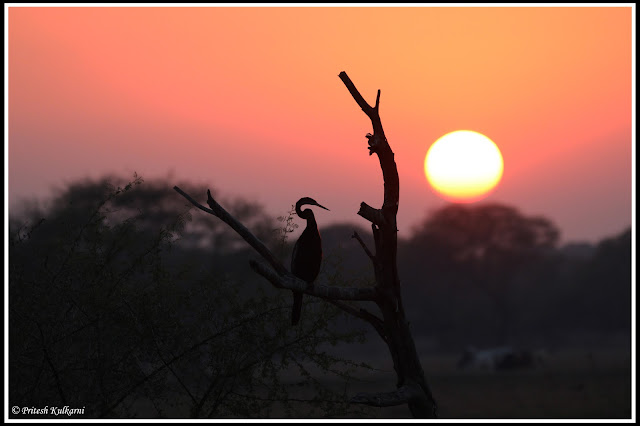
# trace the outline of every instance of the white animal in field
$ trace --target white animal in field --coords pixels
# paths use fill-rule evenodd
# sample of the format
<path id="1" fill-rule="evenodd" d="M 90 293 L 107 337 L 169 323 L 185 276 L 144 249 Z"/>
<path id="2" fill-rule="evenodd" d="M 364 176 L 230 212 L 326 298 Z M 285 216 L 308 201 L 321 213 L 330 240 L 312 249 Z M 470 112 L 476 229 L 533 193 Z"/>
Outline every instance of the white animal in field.
<path id="1" fill-rule="evenodd" d="M 469 345 L 464 351 L 457 365 L 461 369 L 509 370 L 513 369 L 530 368 L 546 364 L 547 356 L 546 351 L 542 350 L 531 351 L 527 350 L 516 350 L 510 346 L 505 346 L 480 350 Z"/>
<path id="2" fill-rule="evenodd" d="M 506 355 L 514 352 L 513 348 L 509 346 L 500 347 L 481 350 L 469 345 L 464 351 L 457 365 L 461 369 L 484 369 L 491 370 L 495 369 L 500 360 L 504 358 Z"/>

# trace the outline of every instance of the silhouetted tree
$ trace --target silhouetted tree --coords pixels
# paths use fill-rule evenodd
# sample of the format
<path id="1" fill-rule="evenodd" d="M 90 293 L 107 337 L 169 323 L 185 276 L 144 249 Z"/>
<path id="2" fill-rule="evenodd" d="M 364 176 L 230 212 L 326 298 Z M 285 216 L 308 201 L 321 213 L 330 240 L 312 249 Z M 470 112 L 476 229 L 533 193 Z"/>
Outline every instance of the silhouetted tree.
<path id="1" fill-rule="evenodd" d="M 133 181 L 117 187 L 110 184 L 113 178 L 75 183 L 54 197 L 47 209 L 32 208 L 10 219 L 9 294 L 9 397 L 11 405 L 31 407 L 55 406 L 85 407 L 84 417 L 265 417 L 277 408 L 290 415 L 332 416 L 354 410 L 344 402 L 344 394 L 320 386 L 313 369 L 347 378 L 356 367 L 323 349 L 327 344 L 360 339 L 358 331 L 343 331 L 331 326 L 339 311 L 314 302 L 307 305 L 311 319 L 294 331 L 289 327 L 291 305 L 244 278 L 230 273 L 246 260 L 233 232 L 204 216 L 190 217 L 189 209 L 165 181 L 146 182 L 137 177 Z M 251 230 L 275 247 L 278 243 L 274 222 L 265 215 L 260 206 L 240 200 L 227 200 L 235 214 L 251 224 Z M 304 376 L 303 384 L 315 393 L 311 399 L 298 390 L 293 396 L 286 375 L 292 369 Z M 214 242 L 201 238 L 205 228 Z M 190 190 L 204 189 L 184 184 Z"/>
<path id="2" fill-rule="evenodd" d="M 574 289 L 581 296 L 576 303 L 579 312 L 579 316 L 582 320 L 580 325 L 585 328 L 606 331 L 616 330 L 623 331 L 631 331 L 631 288 L 632 282 L 631 269 L 631 230 L 630 228 L 613 237 L 605 239 L 598 244 L 595 252 L 578 275 Z"/>
<path id="3" fill-rule="evenodd" d="M 368 394 L 359 394 L 351 398 L 351 402 L 381 407 L 407 404 L 414 417 L 436 417 L 436 404 L 427 383 L 403 307 L 397 267 L 397 234 L 396 217 L 399 204 L 399 178 L 394 156 L 385 136 L 379 114 L 380 91 L 378 90 L 375 106 L 371 106 L 365 101 L 345 72 L 341 72 L 339 76 L 356 102 L 372 122 L 373 134 L 367 134 L 369 155 L 377 154 L 383 174 L 384 188 L 384 200 L 381 209 L 374 208 L 362 202 L 358 214 L 372 223 L 375 250 L 371 252 L 357 233 L 353 235 L 360 243 L 372 263 L 375 279 L 375 287 L 347 287 L 329 286 L 316 283 L 310 285 L 291 274 L 275 255 L 239 221 L 230 214 L 208 193 L 207 203 L 210 208 L 206 208 L 177 186 L 176 190 L 201 210 L 216 216 L 226 223 L 247 241 L 262 257 L 267 264 L 251 260 L 250 266 L 277 288 L 296 291 L 323 299 L 346 312 L 369 323 L 386 344 L 390 352 L 397 377 L 396 390 L 388 393 Z M 372 302 L 379 308 L 381 316 L 371 313 L 360 305 L 355 305 L 357 301 Z"/>
<path id="4" fill-rule="evenodd" d="M 408 256 L 421 257 L 434 269 L 435 276 L 446 277 L 455 276 L 454 280 L 465 289 L 481 288 L 493 301 L 499 320 L 497 335 L 500 344 L 508 339 L 508 328 L 513 316 L 511 309 L 512 304 L 509 299 L 511 287 L 517 274 L 552 251 L 559 237 L 559 230 L 545 217 L 526 217 L 513 207 L 493 203 L 475 205 L 451 204 L 434 212 L 415 231 L 414 236 L 408 244 Z"/>

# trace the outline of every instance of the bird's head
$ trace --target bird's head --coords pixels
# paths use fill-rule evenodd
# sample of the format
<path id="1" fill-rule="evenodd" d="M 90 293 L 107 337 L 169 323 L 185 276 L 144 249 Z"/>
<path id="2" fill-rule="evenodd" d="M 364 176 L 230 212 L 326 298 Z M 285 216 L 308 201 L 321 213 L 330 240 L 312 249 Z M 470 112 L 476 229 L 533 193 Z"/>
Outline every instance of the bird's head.
<path id="1" fill-rule="evenodd" d="M 303 218 L 306 218 L 304 213 L 308 211 L 306 210 L 304 212 L 300 209 L 305 205 L 316 206 L 329 211 L 329 209 L 321 205 L 313 199 L 309 197 L 304 197 L 300 199 L 297 201 L 295 208 L 297 215 Z M 311 213 L 311 210 L 309 210 L 308 209 L 309 213 Z"/>

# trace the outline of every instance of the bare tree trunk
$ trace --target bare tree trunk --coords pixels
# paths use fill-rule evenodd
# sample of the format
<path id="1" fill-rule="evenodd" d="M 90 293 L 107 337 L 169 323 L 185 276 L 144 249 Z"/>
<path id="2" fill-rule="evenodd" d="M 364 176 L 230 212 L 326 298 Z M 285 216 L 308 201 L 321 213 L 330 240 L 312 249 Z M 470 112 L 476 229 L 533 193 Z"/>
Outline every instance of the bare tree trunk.
<path id="1" fill-rule="evenodd" d="M 397 269 L 397 233 L 396 218 L 399 202 L 399 180 L 394 155 L 385 137 L 378 110 L 380 94 L 378 90 L 375 106 L 371 107 L 362 97 L 344 71 L 339 76 L 357 103 L 371 120 L 374 134 L 367 134 L 369 154 L 377 154 L 383 174 L 384 186 L 384 201 L 381 209 L 376 209 L 362 202 L 358 214 L 371 222 L 376 252 L 370 251 L 356 232 L 353 237 L 357 239 L 372 262 L 375 274 L 376 284 L 375 288 L 355 288 L 327 286 L 315 283 L 310 285 L 294 276 L 284 267 L 267 247 L 216 202 L 208 190 L 208 201 L 209 209 L 201 205 L 178 187 L 173 188 L 199 208 L 218 217 L 230 226 L 258 252 L 267 263 L 250 261 L 251 267 L 276 287 L 300 292 L 325 299 L 347 313 L 368 322 L 386 343 L 392 357 L 397 377 L 396 390 L 389 392 L 372 394 L 362 393 L 352 397 L 351 402 L 380 407 L 407 404 L 413 416 L 417 418 L 434 418 L 437 414 L 437 407 L 426 380 L 404 312 Z M 382 318 L 354 305 L 353 301 L 374 301 L 380 309 Z"/>
<path id="2" fill-rule="evenodd" d="M 404 312 L 397 268 L 397 223 L 396 219 L 399 203 L 399 178 L 393 152 L 388 143 L 383 130 L 379 113 L 380 90 L 378 89 L 375 106 L 371 107 L 363 98 L 343 70 L 339 75 L 356 102 L 370 119 L 373 127 L 373 134 L 367 134 L 370 155 L 377 154 L 383 174 L 384 186 L 384 201 L 381 209 L 375 209 L 362 202 L 358 214 L 371 222 L 375 246 L 375 254 L 369 254 L 375 271 L 376 286 L 379 296 L 375 301 L 382 313 L 384 326 L 384 339 L 390 351 L 397 376 L 397 386 L 399 390 L 405 388 L 409 389 L 408 405 L 414 417 L 427 418 L 436 417 L 436 404 L 426 380 Z M 362 394 L 356 397 L 364 403 L 375 403 L 375 396 Z"/>

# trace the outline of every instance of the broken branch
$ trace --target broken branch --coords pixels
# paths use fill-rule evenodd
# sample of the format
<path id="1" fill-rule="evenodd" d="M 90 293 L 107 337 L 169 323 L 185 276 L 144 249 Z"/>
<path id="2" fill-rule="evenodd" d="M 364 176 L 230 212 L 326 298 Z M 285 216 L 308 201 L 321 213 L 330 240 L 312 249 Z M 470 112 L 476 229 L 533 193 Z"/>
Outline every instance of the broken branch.
<path id="1" fill-rule="evenodd" d="M 385 218 L 381 210 L 374 208 L 363 202 L 362 202 L 359 210 L 357 214 L 374 224 L 375 224 L 379 227 L 383 227 L 385 224 Z"/>
<path id="2" fill-rule="evenodd" d="M 355 230 L 351 238 L 355 238 L 359 243 L 365 252 L 366 254 L 371 260 L 375 262 L 375 257 L 368 248 L 360 236 Z"/>
<path id="3" fill-rule="evenodd" d="M 178 187 L 174 185 L 174 189 L 198 208 L 219 218 L 226 223 L 248 243 L 252 247 L 281 275 L 288 272 L 286 268 L 282 265 L 266 246 L 259 240 L 243 225 L 232 216 L 213 199 L 209 190 L 207 191 L 208 197 L 207 202 L 212 209 L 208 209 L 197 202 Z"/>

